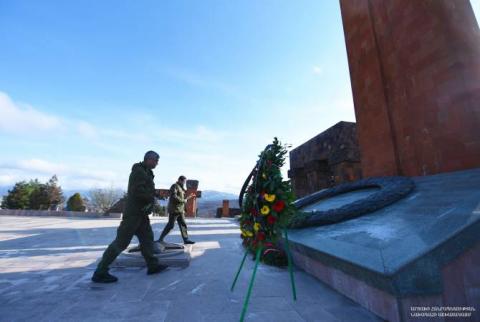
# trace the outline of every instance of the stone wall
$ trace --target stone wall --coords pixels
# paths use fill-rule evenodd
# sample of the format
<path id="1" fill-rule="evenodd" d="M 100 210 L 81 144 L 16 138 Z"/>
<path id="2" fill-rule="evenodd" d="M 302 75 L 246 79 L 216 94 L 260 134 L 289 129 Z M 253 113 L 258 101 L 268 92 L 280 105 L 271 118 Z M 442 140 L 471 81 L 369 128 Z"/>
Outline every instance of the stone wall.
<path id="1" fill-rule="evenodd" d="M 0 215 L 11 216 L 38 216 L 42 217 L 46 216 L 65 217 L 71 217 L 94 218 L 121 218 L 121 213 L 113 213 L 107 214 L 91 212 L 86 212 L 64 211 L 57 211 L 35 210 L 26 210 L 18 209 L 20 210 L 4 209 L 0 209 Z"/>
<path id="2" fill-rule="evenodd" d="M 216 212 L 215 217 L 218 218 L 227 217 L 227 218 L 231 217 L 240 216 L 241 214 L 241 209 L 239 208 L 228 208 L 228 210 L 225 214 L 225 209 L 222 207 L 220 207 L 216 209 Z"/>
<path id="3" fill-rule="evenodd" d="M 356 133 L 356 124 L 349 122 L 339 122 L 333 126 L 290 152 L 290 169 L 288 175 L 291 180 L 294 191 L 297 197 L 302 197 L 328 187 L 345 182 L 356 180 L 362 177 L 360 162 L 360 155 Z"/>

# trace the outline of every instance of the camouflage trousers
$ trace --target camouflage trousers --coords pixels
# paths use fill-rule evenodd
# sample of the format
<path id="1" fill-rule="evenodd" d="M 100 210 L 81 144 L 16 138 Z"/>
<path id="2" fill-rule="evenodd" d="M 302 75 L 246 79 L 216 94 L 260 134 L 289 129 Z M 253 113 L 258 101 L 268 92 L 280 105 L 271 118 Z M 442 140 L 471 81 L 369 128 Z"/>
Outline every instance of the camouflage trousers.
<path id="1" fill-rule="evenodd" d="M 152 269 L 158 266 L 158 260 L 154 255 L 154 236 L 148 215 L 130 215 L 124 216 L 117 230 L 117 235 L 115 239 L 108 247 L 105 251 L 100 262 L 99 263 L 96 270 L 97 273 L 104 273 L 108 272 L 109 265 L 115 260 L 118 255 L 128 247 L 134 235 L 138 238 L 141 248 L 141 252 L 147 264 L 148 268 Z"/>

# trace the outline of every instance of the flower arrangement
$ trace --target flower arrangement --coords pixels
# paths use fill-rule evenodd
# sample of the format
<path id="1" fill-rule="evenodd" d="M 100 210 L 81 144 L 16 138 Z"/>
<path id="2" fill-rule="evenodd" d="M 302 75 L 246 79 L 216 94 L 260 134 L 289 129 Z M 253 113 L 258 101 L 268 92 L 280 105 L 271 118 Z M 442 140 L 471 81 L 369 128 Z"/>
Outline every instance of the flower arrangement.
<path id="1" fill-rule="evenodd" d="M 244 197 L 242 207 L 242 213 L 240 218 L 241 236 L 243 240 L 243 245 L 255 254 L 260 246 L 262 250 L 261 259 L 264 263 L 272 265 L 283 266 L 287 266 L 287 257 L 279 244 L 283 231 L 295 211 L 293 204 L 294 198 L 290 181 L 284 181 L 281 173 L 281 169 L 284 164 L 287 153 L 287 146 L 282 144 L 275 137 L 273 143 L 266 148 L 260 155 L 250 183 L 247 188 Z"/>
<path id="2" fill-rule="evenodd" d="M 260 155 L 256 165 L 247 179 L 240 194 L 240 201 L 242 212 L 240 219 L 241 237 L 246 250 L 231 287 L 231 291 L 233 291 L 247 256 L 249 252 L 254 254 L 255 264 L 241 314 L 240 321 L 244 321 L 255 278 L 256 272 L 260 261 L 271 265 L 284 266 L 288 265 L 292 289 L 293 299 L 296 300 L 296 292 L 292 264 L 292 259 L 289 248 L 287 225 L 296 211 L 293 205 L 294 197 L 290 182 L 283 180 L 281 172 L 287 152 L 287 146 L 281 144 L 275 137 L 273 143 L 268 145 Z M 286 254 L 279 244 L 283 232 L 284 236 Z"/>

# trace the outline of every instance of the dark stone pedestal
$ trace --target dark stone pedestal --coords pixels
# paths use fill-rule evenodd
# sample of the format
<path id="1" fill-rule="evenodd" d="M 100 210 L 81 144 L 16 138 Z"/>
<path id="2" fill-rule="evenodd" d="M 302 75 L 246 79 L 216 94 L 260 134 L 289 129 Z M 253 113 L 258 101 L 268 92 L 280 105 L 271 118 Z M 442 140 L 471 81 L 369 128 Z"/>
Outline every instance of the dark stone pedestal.
<path id="1" fill-rule="evenodd" d="M 156 252 L 155 256 L 157 257 L 160 264 L 173 267 L 188 267 L 191 259 L 190 255 L 193 245 L 186 245 L 182 248 L 175 249 L 167 247 L 159 243 L 155 243 L 156 245 Z M 111 267 L 147 267 L 144 259 L 140 252 L 131 252 L 125 251 L 117 257 L 117 259 L 112 263 Z"/>
<path id="2" fill-rule="evenodd" d="M 355 219 L 331 225 L 288 231 L 295 264 L 331 286 L 381 317 L 390 321 L 420 321 L 412 316 L 414 307 L 440 307 L 450 306 L 475 307 L 477 311 L 467 320 L 480 321 L 480 275 L 478 271 L 480 264 L 480 168 L 476 169 L 414 178 L 416 188 L 409 196 L 387 207 Z M 452 321 L 459 318 L 446 318 L 437 316 L 434 321 Z"/>

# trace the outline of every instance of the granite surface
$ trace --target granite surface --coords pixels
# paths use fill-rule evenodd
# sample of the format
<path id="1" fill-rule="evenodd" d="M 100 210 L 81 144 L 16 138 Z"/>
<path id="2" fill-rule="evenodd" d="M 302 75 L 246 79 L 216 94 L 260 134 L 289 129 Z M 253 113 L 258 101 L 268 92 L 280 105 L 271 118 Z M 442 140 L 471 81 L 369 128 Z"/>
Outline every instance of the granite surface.
<path id="1" fill-rule="evenodd" d="M 292 229 L 289 233 L 292 247 L 306 255 L 338 268 L 388 292 L 402 295 L 438 293 L 442 290 L 439 268 L 480 241 L 480 168 L 477 169 L 413 178 L 416 186 L 414 191 L 407 197 L 387 207 L 351 220 L 331 225 L 301 229 Z"/>
<path id="2" fill-rule="evenodd" d="M 111 268 L 111 272 L 119 278 L 119 282 L 109 285 L 95 284 L 90 281 L 96 262 L 115 234 L 119 221 L 115 219 L 84 219 L 45 217 L 16 217 L 0 216 L 0 321 L 202 321 L 238 321 L 254 263 L 248 259 L 234 292 L 230 292 L 230 286 L 243 254 L 237 223 L 233 219 L 187 220 L 191 239 L 198 241 L 189 251 L 191 259 L 188 267 L 171 267 L 158 275 L 148 276 L 144 267 Z M 381 321 L 378 317 L 316 279 L 301 271 L 295 271 L 298 300 L 293 302 L 288 271 L 260 264 L 246 320 L 284 322 L 307 321 L 353 321 Z M 166 223 L 165 219 L 151 218 L 156 238 Z M 170 242 L 181 242 L 180 232 L 176 229 L 165 239 Z"/>

